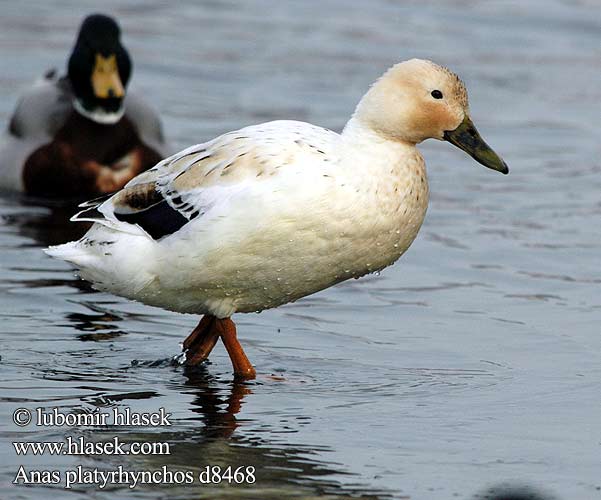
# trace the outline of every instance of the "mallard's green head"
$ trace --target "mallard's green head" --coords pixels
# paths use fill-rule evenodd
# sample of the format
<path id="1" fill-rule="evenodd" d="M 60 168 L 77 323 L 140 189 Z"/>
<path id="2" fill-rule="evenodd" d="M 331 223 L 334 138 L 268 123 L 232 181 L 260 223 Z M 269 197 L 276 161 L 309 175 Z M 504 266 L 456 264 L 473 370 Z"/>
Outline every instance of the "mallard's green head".
<path id="1" fill-rule="evenodd" d="M 74 95 L 74 107 L 79 113 L 96 122 L 106 124 L 116 123 L 124 114 L 123 102 L 127 86 L 132 70 L 132 63 L 128 53 L 121 43 L 120 38 L 120 29 L 116 21 L 111 17 L 100 14 L 94 14 L 85 18 L 82 24 L 73 50 L 68 63 L 68 74 Z"/>

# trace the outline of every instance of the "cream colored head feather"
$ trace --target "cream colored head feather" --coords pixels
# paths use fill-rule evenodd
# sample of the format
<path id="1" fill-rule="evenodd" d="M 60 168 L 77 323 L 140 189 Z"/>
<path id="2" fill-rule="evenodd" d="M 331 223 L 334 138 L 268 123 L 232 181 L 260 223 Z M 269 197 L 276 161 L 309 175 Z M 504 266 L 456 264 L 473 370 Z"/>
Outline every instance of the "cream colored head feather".
<path id="1" fill-rule="evenodd" d="M 357 106 L 355 117 L 359 121 L 387 139 L 417 143 L 429 138 L 443 139 L 444 132 L 456 129 L 462 122 L 465 116 L 469 115 L 467 93 L 465 86 L 458 76 L 449 70 L 428 60 L 412 59 L 393 66 L 379 79 L 371 87 Z"/>

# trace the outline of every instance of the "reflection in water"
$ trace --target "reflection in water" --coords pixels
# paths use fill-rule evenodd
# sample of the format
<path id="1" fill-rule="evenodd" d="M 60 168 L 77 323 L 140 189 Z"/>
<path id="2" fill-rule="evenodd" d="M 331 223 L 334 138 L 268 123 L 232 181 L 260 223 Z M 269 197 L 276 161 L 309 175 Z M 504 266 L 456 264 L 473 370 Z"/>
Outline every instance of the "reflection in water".
<path id="1" fill-rule="evenodd" d="M 2 260 L 3 267 L 15 275 L 14 280 L 10 273 L 2 280 L 5 286 L 34 289 L 67 286 L 72 287 L 83 293 L 90 293 L 94 291 L 88 282 L 74 277 L 69 279 L 60 278 L 50 274 L 54 266 L 50 261 L 44 258 L 42 248 L 80 238 L 90 226 L 86 223 L 76 224 L 69 221 L 70 217 L 78 210 L 76 202 L 61 202 L 49 200 L 40 200 L 4 194 L 0 199 L 1 214 L 0 219 L 5 234 L 14 234 L 18 239 L 18 244 L 14 248 L 14 258 L 8 253 L 4 253 Z M 32 262 L 36 262 L 37 267 L 32 267 Z"/>
<path id="2" fill-rule="evenodd" d="M 231 383 L 230 391 L 226 391 L 225 397 L 220 395 L 217 382 L 210 374 L 205 365 L 201 365 L 197 367 L 184 367 L 184 374 L 186 378 L 185 386 L 194 388 L 195 399 L 192 403 L 194 413 L 198 414 L 204 426 L 202 433 L 203 437 L 208 439 L 215 438 L 229 438 L 239 426 L 236 416 L 241 410 L 244 397 L 252 392 L 251 387 L 234 379 Z"/>
<path id="3" fill-rule="evenodd" d="M 118 435 L 122 442 L 169 443 L 170 455 L 97 456 L 77 461 L 87 468 L 115 471 L 120 465 L 128 471 L 159 470 L 166 465 L 170 471 L 191 471 L 196 477 L 209 466 L 255 468 L 256 484 L 202 484 L 197 480 L 192 484 L 169 486 L 169 498 L 183 500 L 205 498 L 259 498 L 265 500 L 292 498 L 313 499 L 321 498 L 377 500 L 394 498 L 391 493 L 362 486 L 358 480 L 353 484 L 351 475 L 338 465 L 326 462 L 319 457 L 331 451 L 327 446 L 296 445 L 270 439 L 264 423 L 244 416 L 244 407 L 252 398 L 256 383 L 229 382 L 210 374 L 206 367 L 184 368 L 168 358 L 161 361 L 135 363 L 124 369 L 101 370 L 98 363 L 84 367 L 77 365 L 59 370 L 50 366 L 40 366 L 36 377 L 50 382 L 62 381 L 90 392 L 87 396 L 75 395 L 71 401 L 53 401 L 47 406 L 59 406 L 61 412 L 82 412 L 101 407 L 105 413 L 110 408 L 130 408 L 134 411 L 154 411 L 165 402 L 164 395 L 154 391 L 135 390 L 138 381 L 147 387 L 152 379 L 168 381 L 164 387 L 170 394 L 168 401 L 173 402 L 176 395 L 189 401 L 186 406 L 167 407 L 166 411 L 173 412 L 172 427 L 144 428 L 120 427 L 71 429 L 68 434 L 96 441 L 107 441 Z M 90 485 L 77 486 L 82 494 L 93 491 L 96 499 L 112 499 L 120 492 L 130 491 L 127 484 L 109 486 L 101 491 Z M 154 499 L 155 486 L 141 485 L 135 488 L 140 498 Z M 58 456 L 53 463 L 53 468 L 64 471 L 67 467 Z M 129 391 L 120 390 L 120 380 L 128 380 Z M 264 428 L 264 433 L 252 432 L 253 427 Z M 345 477 L 344 485 L 339 479 Z"/>
<path id="4" fill-rule="evenodd" d="M 124 319 L 122 315 L 110 311 L 102 307 L 89 302 L 80 302 L 80 305 L 84 305 L 92 311 L 92 314 L 80 313 L 67 313 L 65 318 L 69 321 L 69 325 L 80 331 L 85 332 L 77 336 L 78 339 L 84 341 L 93 341 L 95 342 L 108 340 L 112 340 L 127 333 L 118 328 L 116 324 Z"/>
<path id="5" fill-rule="evenodd" d="M 15 199 L 21 207 L 32 209 L 21 213 L 15 213 L 6 217 L 6 223 L 17 227 L 20 235 L 33 240 L 41 247 L 63 243 L 80 238 L 92 224 L 84 223 L 72 223 L 68 220 L 79 211 L 78 203 L 74 201 L 62 201 L 42 200 L 21 197 Z"/>
<path id="6" fill-rule="evenodd" d="M 289 498 L 317 499 L 322 498 L 388 499 L 392 497 L 390 493 L 357 486 L 346 486 L 336 480 L 336 476 L 351 476 L 334 466 L 316 458 L 316 452 L 327 453 L 328 447 L 288 445 L 284 443 L 270 443 L 269 439 L 244 432 L 238 435 L 237 430 L 259 424 L 243 418 L 243 406 L 252 396 L 254 383 L 226 382 L 212 375 L 204 365 L 197 367 L 182 367 L 169 360 L 164 360 L 159 367 L 155 362 L 152 369 L 175 369 L 185 377 L 184 383 L 174 382 L 170 388 L 193 398 L 189 404 L 193 417 L 187 417 L 178 422 L 178 431 L 162 428 L 152 433 L 127 432 L 123 439 L 134 441 L 139 440 L 171 443 L 171 453 L 167 460 L 160 456 L 128 457 L 129 463 L 127 467 L 132 470 L 150 470 L 159 469 L 167 463 L 171 470 L 192 470 L 196 478 L 208 466 L 232 467 L 232 469 L 251 466 L 255 468 L 256 480 L 254 485 L 214 485 L 200 484 L 197 480 L 194 485 L 170 486 L 170 498 L 186 499 L 209 498 L 231 492 L 233 498 L 243 498 L 247 495 L 267 500 Z M 136 368 L 149 369 L 151 363 L 139 363 Z M 127 405 L 128 395 L 121 395 L 120 403 Z M 116 401 L 112 395 L 108 400 Z"/>
<path id="7" fill-rule="evenodd" d="M 521 485 L 501 484 L 489 488 L 477 494 L 473 498 L 473 500 L 557 500 L 557 498 L 549 493 L 543 492 L 527 485 Z"/>

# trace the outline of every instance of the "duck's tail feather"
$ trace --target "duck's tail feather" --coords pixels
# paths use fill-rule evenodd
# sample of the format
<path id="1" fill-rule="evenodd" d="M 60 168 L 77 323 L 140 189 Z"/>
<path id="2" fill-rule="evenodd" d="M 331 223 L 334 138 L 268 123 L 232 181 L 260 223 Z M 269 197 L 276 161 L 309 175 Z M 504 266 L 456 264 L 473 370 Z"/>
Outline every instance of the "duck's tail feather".
<path id="1" fill-rule="evenodd" d="M 146 236 L 133 236 L 124 241 L 120 236 L 121 231 L 116 231 L 106 226 L 95 224 L 84 237 L 79 240 L 55 246 L 50 246 L 44 250 L 49 256 L 69 262 L 77 268 L 79 276 L 92 282 L 95 288 L 111 292 L 128 297 L 134 292 L 146 286 L 153 278 L 148 267 L 144 265 L 145 260 L 139 257 L 143 255 L 149 255 L 153 250 L 149 247 L 152 241 Z"/>
<path id="2" fill-rule="evenodd" d="M 105 194 L 101 196 L 84 202 L 79 204 L 78 207 L 83 208 L 97 207 L 101 205 L 102 203 L 110 198 L 115 195 L 115 192 L 111 193 Z"/>
<path id="3" fill-rule="evenodd" d="M 69 262 L 80 268 L 89 265 L 94 259 L 94 255 L 89 252 L 85 251 L 79 243 L 79 241 L 74 241 L 63 244 L 52 246 L 44 249 L 45 253 L 52 257 Z"/>
<path id="4" fill-rule="evenodd" d="M 88 251 L 77 241 L 67 243 L 46 248 L 44 252 L 50 256 L 67 262 L 75 266 L 78 270 L 79 276 L 91 282 L 94 288 L 101 289 L 105 289 L 104 283 L 106 279 L 106 272 L 103 268 L 97 255 L 93 252 Z"/>
<path id="5" fill-rule="evenodd" d="M 110 229 L 124 233 L 139 235 L 146 234 L 145 231 L 133 223 L 127 223 L 116 218 L 112 212 L 107 210 L 106 204 L 102 201 L 95 204 L 90 203 L 88 206 L 70 218 L 70 221 L 75 222 L 92 222 L 99 225 L 104 226 Z M 80 207 L 84 207 L 83 203 Z"/>

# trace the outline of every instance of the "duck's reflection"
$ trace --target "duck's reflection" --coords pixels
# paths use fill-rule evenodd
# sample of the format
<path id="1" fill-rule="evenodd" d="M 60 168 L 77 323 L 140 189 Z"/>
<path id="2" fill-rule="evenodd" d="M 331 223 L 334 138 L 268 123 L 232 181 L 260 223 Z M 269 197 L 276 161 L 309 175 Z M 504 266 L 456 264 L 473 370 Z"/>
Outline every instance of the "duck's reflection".
<path id="1" fill-rule="evenodd" d="M 89 310 L 89 313 L 75 312 L 66 313 L 65 318 L 68 322 L 65 326 L 70 326 L 81 332 L 77 337 L 81 341 L 86 341 L 98 342 L 106 340 L 111 340 L 126 334 L 118 325 L 124 319 L 122 314 L 116 312 L 87 301 L 78 301 L 78 305 L 83 306 Z"/>
<path id="2" fill-rule="evenodd" d="M 74 223 L 70 221 L 71 217 L 81 209 L 77 206 L 80 200 L 57 201 L 49 200 L 43 200 L 25 197 L 15 197 L 10 200 L 14 206 L 23 207 L 23 212 L 14 212 L 7 217 L 7 223 L 16 227 L 21 236 L 31 239 L 37 244 L 42 247 L 59 244 L 78 239 L 89 229 L 90 223 Z"/>
<path id="3" fill-rule="evenodd" d="M 179 417 L 176 428 L 162 428 L 156 432 L 143 434 L 143 440 L 170 443 L 171 451 L 168 457 L 155 455 L 139 456 L 128 456 L 128 468 L 135 470 L 157 470 L 168 464 L 169 470 L 192 471 L 196 480 L 192 485 L 170 485 L 170 497 L 181 499 L 213 498 L 259 498 L 266 500 L 289 498 L 315 499 L 324 497 L 332 498 L 372 500 L 394 498 L 391 493 L 353 484 L 342 484 L 335 477 L 354 477 L 334 464 L 318 459 L 331 450 L 319 445 L 292 445 L 280 439 L 270 440 L 269 434 L 279 435 L 281 431 L 279 419 L 270 419 L 271 423 L 257 421 L 244 415 L 244 408 L 250 405 L 260 386 L 257 382 L 227 381 L 211 374 L 205 365 L 191 368 L 178 366 L 176 373 L 183 375 L 184 382 L 170 384 L 170 389 L 177 389 L 183 397 L 192 395 L 193 399 L 189 402 L 189 417 Z M 203 484 L 198 479 L 202 471 L 217 465 L 223 470 L 252 467 L 256 480 L 251 484 L 229 484 L 226 480 L 219 484 Z M 142 435 L 129 435 L 131 439 L 141 440 Z"/>
<path id="4" fill-rule="evenodd" d="M 477 494 L 472 500 L 557 500 L 557 497 L 548 492 L 539 491 L 532 486 L 523 484 L 519 485 L 506 483 L 506 484 L 495 485 Z"/>
<path id="5" fill-rule="evenodd" d="M 240 412 L 245 396 L 252 394 L 252 389 L 248 384 L 233 380 L 224 395 L 222 383 L 218 382 L 209 372 L 204 364 L 196 367 L 184 367 L 184 375 L 187 379 L 184 385 L 196 389 L 191 411 L 199 415 L 204 426 L 201 433 L 204 438 L 230 438 L 239 425 L 236 415 Z"/>
<path id="6" fill-rule="evenodd" d="M 80 238 L 88 228 L 87 224 L 75 224 L 68 220 L 78 209 L 76 202 L 65 203 L 48 200 L 40 201 L 5 193 L 0 194 L 0 235 L 8 251 L 3 257 L 2 263 L 7 272 L 3 276 L 3 283 L 20 288 L 36 288 L 69 286 L 80 292 L 89 293 L 94 292 L 90 284 L 75 277 L 73 272 L 67 279 L 62 272 L 60 277 L 55 272 L 56 266 L 48 263 L 50 258 L 44 255 L 42 249 L 48 246 Z"/>

